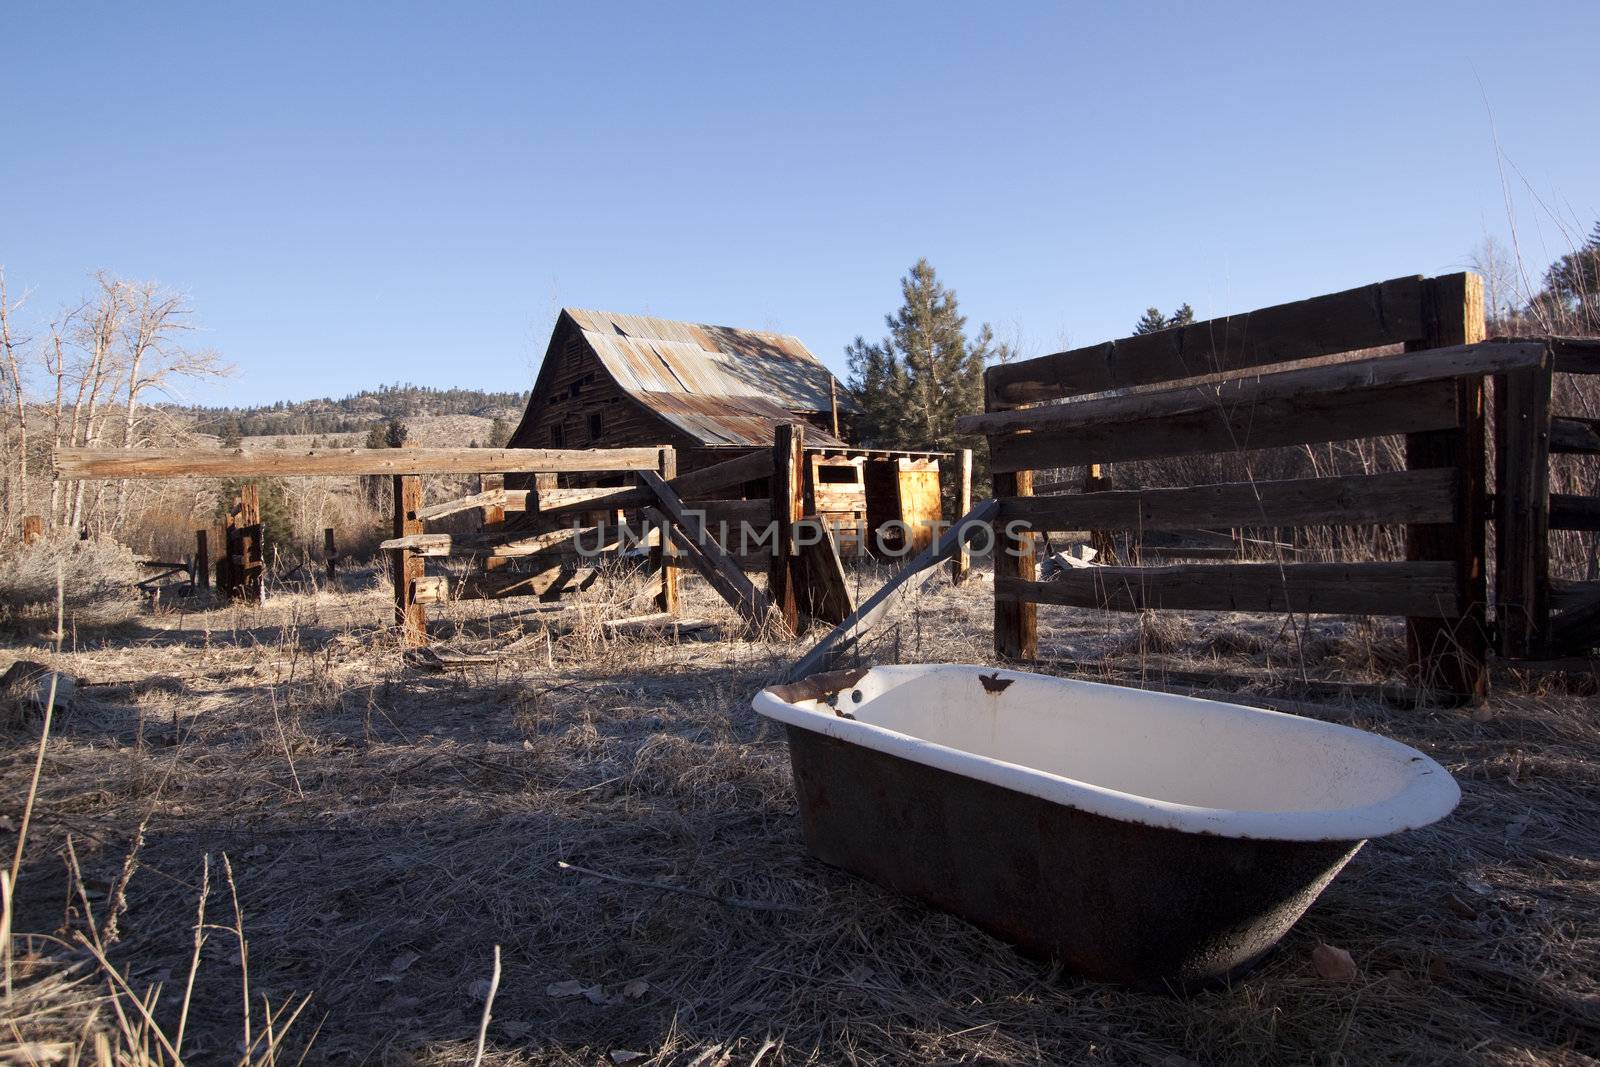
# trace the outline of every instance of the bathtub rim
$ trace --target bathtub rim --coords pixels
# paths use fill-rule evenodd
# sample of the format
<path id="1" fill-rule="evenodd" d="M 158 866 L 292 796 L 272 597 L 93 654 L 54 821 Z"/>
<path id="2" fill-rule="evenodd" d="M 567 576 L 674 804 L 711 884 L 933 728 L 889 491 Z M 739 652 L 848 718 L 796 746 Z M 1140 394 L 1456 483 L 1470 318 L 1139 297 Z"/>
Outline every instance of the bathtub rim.
<path id="1" fill-rule="evenodd" d="M 1424 753 L 1380 734 L 1339 724 L 1241 704 L 1156 691 L 1133 690 L 1157 699 L 1196 705 L 1197 712 L 1218 705 L 1254 715 L 1299 721 L 1327 731 L 1355 735 L 1371 748 L 1401 758 L 1411 780 L 1393 796 L 1371 804 L 1334 809 L 1257 811 L 1188 805 L 1125 792 L 1014 763 L 964 751 L 858 720 L 838 716 L 832 708 L 815 700 L 793 704 L 765 687 L 752 698 L 752 707 L 763 716 L 789 726 L 811 731 L 1098 815 L 1142 825 L 1229 838 L 1290 841 L 1358 841 L 1424 827 L 1447 816 L 1459 804 L 1460 788 L 1446 769 Z M 968 663 L 873 667 L 855 683 L 856 688 L 876 675 L 881 680 L 952 671 L 975 676 L 996 668 Z M 1002 675 L 1127 694 L 1129 687 L 1000 668 Z"/>

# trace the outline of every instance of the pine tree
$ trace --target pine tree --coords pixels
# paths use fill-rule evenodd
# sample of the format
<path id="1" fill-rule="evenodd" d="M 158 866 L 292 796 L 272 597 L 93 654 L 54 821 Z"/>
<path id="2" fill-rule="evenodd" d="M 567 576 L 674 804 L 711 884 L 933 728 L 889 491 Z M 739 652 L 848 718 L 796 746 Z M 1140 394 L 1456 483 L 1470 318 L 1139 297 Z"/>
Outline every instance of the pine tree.
<path id="1" fill-rule="evenodd" d="M 386 447 L 393 448 L 403 448 L 409 438 L 409 428 L 405 422 L 398 418 L 394 418 L 389 421 L 384 432 L 384 439 Z"/>
<path id="2" fill-rule="evenodd" d="M 1167 320 L 1163 313 L 1157 308 L 1152 306 L 1148 308 L 1137 322 L 1133 330 L 1134 335 L 1142 335 L 1160 331 L 1167 328 Z"/>
<path id="3" fill-rule="evenodd" d="M 888 337 L 873 345 L 858 337 L 846 350 L 851 370 L 850 388 L 865 411 L 857 427 L 863 441 L 882 447 L 947 448 L 960 443 L 953 427 L 956 417 L 981 409 L 984 362 L 1007 349 L 994 343 L 992 330 L 985 324 L 971 343 L 965 335 L 966 319 L 960 314 L 955 293 L 943 285 L 926 259 L 919 260 L 901 281 L 903 305 L 886 319 Z"/>
<path id="4" fill-rule="evenodd" d="M 495 415 L 492 421 L 488 437 L 488 448 L 503 448 L 507 446 L 511 436 L 511 428 L 507 420 L 502 415 Z"/>
<path id="5" fill-rule="evenodd" d="M 1550 322 L 1551 328 L 1586 332 L 1600 328 L 1600 222 L 1597 222 L 1585 244 L 1576 251 L 1562 256 L 1549 267 L 1544 278 L 1544 290 L 1534 302 L 1542 307 Z"/>
<path id="6" fill-rule="evenodd" d="M 1193 309 L 1187 302 L 1178 307 L 1171 316 L 1165 316 L 1156 306 L 1148 307 L 1134 327 L 1134 335 L 1142 335 L 1191 324 L 1195 318 Z"/>
<path id="7" fill-rule="evenodd" d="M 239 419 L 235 416 L 229 418 L 224 425 L 220 438 L 221 447 L 227 449 L 236 449 L 241 447 L 242 439 L 242 430 Z"/>
<path id="8" fill-rule="evenodd" d="M 365 439 L 364 447 L 371 449 L 388 447 L 386 441 L 385 428 L 384 424 L 375 424 L 369 428 Z"/>

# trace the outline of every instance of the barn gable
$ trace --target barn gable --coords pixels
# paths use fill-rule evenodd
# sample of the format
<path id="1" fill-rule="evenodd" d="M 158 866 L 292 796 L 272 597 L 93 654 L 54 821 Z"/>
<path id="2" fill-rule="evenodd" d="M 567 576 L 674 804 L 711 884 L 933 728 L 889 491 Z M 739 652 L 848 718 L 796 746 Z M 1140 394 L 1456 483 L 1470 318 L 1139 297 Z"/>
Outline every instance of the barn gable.
<path id="1" fill-rule="evenodd" d="M 836 385 L 833 375 L 793 336 L 567 308 L 559 318 L 526 413 L 511 443 L 520 447 L 611 447 L 658 443 L 680 447 L 770 445 L 776 425 L 802 418 L 812 425 L 807 435 L 823 443 L 841 443 L 827 431 Z M 840 413 L 854 413 L 860 408 L 840 389 L 836 398 Z"/>

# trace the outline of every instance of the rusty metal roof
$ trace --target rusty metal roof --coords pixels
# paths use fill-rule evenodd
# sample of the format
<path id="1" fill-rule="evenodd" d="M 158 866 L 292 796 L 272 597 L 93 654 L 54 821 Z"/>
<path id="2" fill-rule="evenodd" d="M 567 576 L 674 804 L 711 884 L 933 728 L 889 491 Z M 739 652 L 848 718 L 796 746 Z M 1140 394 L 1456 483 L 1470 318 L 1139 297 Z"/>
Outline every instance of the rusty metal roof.
<path id="1" fill-rule="evenodd" d="M 792 412 L 829 412 L 832 373 L 794 336 L 571 308 L 564 312 L 578 325 L 586 340 L 621 387 L 689 433 L 710 444 L 765 444 L 772 440 L 774 424 L 792 419 Z M 858 412 L 860 407 L 840 388 L 837 399 L 841 412 Z"/>

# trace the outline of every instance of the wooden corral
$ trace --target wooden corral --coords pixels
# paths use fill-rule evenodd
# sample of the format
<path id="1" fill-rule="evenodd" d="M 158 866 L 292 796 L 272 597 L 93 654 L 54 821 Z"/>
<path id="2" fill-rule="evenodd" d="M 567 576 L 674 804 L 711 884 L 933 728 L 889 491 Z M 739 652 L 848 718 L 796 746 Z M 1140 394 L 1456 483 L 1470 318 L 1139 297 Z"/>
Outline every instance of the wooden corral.
<path id="1" fill-rule="evenodd" d="M 1489 634 L 1485 549 L 1487 519 L 1485 381 L 1489 375 L 1533 372 L 1549 364 L 1543 344 L 1485 344 L 1481 280 L 1473 274 L 1404 279 L 988 369 L 984 414 L 960 420 L 961 430 L 987 434 L 999 514 L 996 564 L 995 649 L 1004 658 L 1026 660 L 1036 657 L 1037 603 L 1131 610 L 1176 609 L 1406 616 L 1411 665 L 1421 684 L 1471 699 L 1486 692 Z M 1333 522 L 1343 525 L 1406 523 L 1406 560 L 1350 563 L 1286 562 L 1089 567 L 1040 581 L 1033 555 L 1040 532 L 1114 528 L 1287 527 Z M 1406 470 L 1382 474 L 1034 497 L 1034 470 L 1376 437 L 1406 434 Z M 1323 358 L 1385 346 L 1404 346 L 1394 355 L 1336 361 Z"/>
<path id="2" fill-rule="evenodd" d="M 644 544 L 661 577 L 657 603 L 664 612 L 676 611 L 678 576 L 685 565 L 697 571 L 754 629 L 766 624 L 772 606 L 777 624 L 795 633 L 810 619 L 838 623 L 854 609 L 835 542 L 815 515 L 804 424 L 783 423 L 771 448 L 744 451 L 719 463 L 679 475 L 675 450 L 667 446 L 585 450 L 513 449 L 433 449 L 187 452 L 176 450 L 117 451 L 63 450 L 56 454 L 57 477 L 146 479 L 204 475 L 244 478 L 264 476 L 387 475 L 394 479 L 393 537 L 379 546 L 390 553 L 397 623 L 404 646 L 426 642 L 426 605 L 449 599 L 556 595 L 590 577 L 598 564 L 650 527 Z M 257 489 L 246 485 L 229 513 L 227 550 L 218 563 L 218 588 L 227 595 L 261 596 L 261 528 Z M 478 493 L 429 505 L 423 502 L 421 476 L 428 473 L 481 474 Z M 483 515 L 479 532 L 464 535 L 426 532 L 426 522 L 470 510 Z M 475 563 L 458 579 L 426 573 L 426 559 L 466 555 Z M 560 486 L 556 476 L 611 473 L 632 483 L 608 486 Z M 744 571 L 759 569 L 769 573 L 766 592 L 753 585 Z M 505 488 L 506 473 L 528 479 L 527 489 Z M 738 495 L 759 484 L 766 494 L 751 500 Z M 197 556 L 204 558 L 205 540 L 197 535 Z M 327 550 L 330 566 L 335 555 L 330 538 Z"/>

